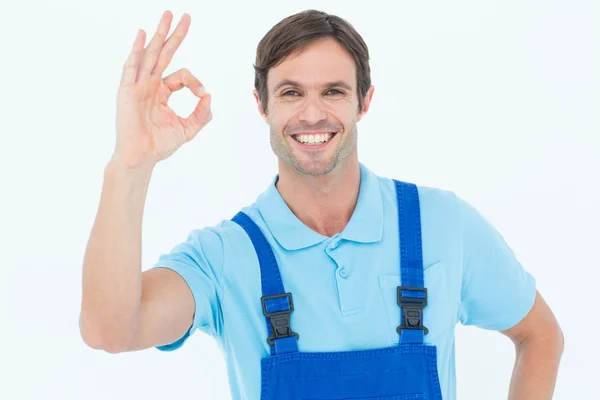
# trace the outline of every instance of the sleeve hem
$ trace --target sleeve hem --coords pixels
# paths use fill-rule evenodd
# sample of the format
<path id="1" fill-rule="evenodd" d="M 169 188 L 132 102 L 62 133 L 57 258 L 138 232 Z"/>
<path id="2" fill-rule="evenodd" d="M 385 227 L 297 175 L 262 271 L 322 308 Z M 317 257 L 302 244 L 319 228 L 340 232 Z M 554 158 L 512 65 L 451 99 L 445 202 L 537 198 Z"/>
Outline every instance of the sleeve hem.
<path id="1" fill-rule="evenodd" d="M 158 264 L 152 268 L 164 268 L 169 269 L 179 274 L 183 279 L 188 286 L 191 292 L 194 299 L 195 306 L 195 310 L 192 324 L 185 334 L 180 338 L 174 342 L 169 344 L 163 345 L 155 346 L 155 348 L 161 351 L 172 351 L 177 349 L 181 347 L 184 343 L 195 331 L 198 327 L 199 323 L 197 308 L 198 301 L 197 301 L 195 292 L 192 287 L 193 276 L 189 275 L 184 268 L 179 268 L 175 265 L 170 265 Z"/>
<path id="2" fill-rule="evenodd" d="M 528 285 L 527 296 L 523 298 L 521 302 L 519 302 L 520 306 L 510 315 L 503 316 L 490 321 L 473 321 L 468 324 L 475 325 L 485 329 L 497 331 L 503 331 L 511 328 L 517 325 L 529 312 L 532 308 L 537 294 L 536 282 L 533 276 L 529 275 L 530 281 Z"/>

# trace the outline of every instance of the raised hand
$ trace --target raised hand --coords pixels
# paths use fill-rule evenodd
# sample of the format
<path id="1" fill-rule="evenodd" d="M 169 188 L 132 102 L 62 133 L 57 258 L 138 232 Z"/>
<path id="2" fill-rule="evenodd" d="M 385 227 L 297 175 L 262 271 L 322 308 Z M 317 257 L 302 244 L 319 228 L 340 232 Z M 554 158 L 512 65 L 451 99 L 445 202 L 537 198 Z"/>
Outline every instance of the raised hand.
<path id="1" fill-rule="evenodd" d="M 165 41 L 170 28 L 173 16 L 169 10 L 163 14 L 156 33 L 145 49 L 144 47 L 146 35 L 142 29 L 138 32 L 131 52 L 124 66 L 117 97 L 117 114 L 116 123 L 117 137 L 115 151 L 113 158 L 117 158 L 129 167 L 151 166 L 168 157 L 184 144 L 194 138 L 199 131 L 213 118 L 210 109 L 210 95 L 205 90 L 201 82 L 187 69 L 183 68 L 164 78 L 162 76 L 177 49 L 187 34 L 191 21 L 189 14 L 184 14 L 172 35 Z M 194 111 L 186 119 L 179 116 L 166 104 L 172 93 L 187 86 L 200 99 Z"/>

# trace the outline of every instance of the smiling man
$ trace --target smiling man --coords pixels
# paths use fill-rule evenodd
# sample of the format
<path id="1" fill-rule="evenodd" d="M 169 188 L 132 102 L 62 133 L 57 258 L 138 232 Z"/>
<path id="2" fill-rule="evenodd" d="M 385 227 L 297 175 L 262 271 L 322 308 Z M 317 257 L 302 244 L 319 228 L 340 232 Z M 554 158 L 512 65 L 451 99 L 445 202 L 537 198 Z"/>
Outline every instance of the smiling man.
<path id="1" fill-rule="evenodd" d="M 357 128 L 356 124 L 365 113 L 373 93 L 373 87 L 368 87 L 369 77 L 365 76 L 361 95 L 357 89 L 357 74 L 354 60 L 350 53 L 333 38 L 325 37 L 303 44 L 300 39 L 287 45 L 290 53 L 284 62 L 275 55 L 264 40 L 259 48 L 255 96 L 259 104 L 259 111 L 270 127 L 272 149 L 279 158 L 279 172 L 301 176 L 310 176 L 309 180 L 314 182 L 316 176 L 323 176 L 345 170 L 337 166 L 347 163 L 349 156 L 356 158 Z M 357 48 L 353 51 L 366 53 L 366 48 L 362 48 L 353 43 Z M 283 33 L 275 31 L 270 34 L 278 38 Z M 354 171 L 358 170 L 358 162 L 354 162 Z"/>
<path id="2" fill-rule="evenodd" d="M 152 269 L 141 272 L 141 223 L 148 184 L 154 166 L 192 138 L 211 120 L 210 99 L 199 80 L 184 68 L 162 79 L 163 72 L 187 32 L 191 18 L 186 14 L 166 42 L 173 14 L 166 12 L 152 41 L 144 49 L 145 33 L 140 30 L 123 71 L 118 100 L 116 151 L 106 167 L 101 203 L 85 255 L 80 325 L 83 338 L 90 346 L 114 353 L 155 347 L 168 352 L 179 348 L 197 329 L 213 337 L 225 353 L 233 399 L 456 399 L 454 328 L 458 322 L 501 332 L 515 343 L 516 361 L 509 391 L 510 399 L 551 399 L 563 346 L 561 328 L 536 288 L 534 277 L 524 269 L 503 238 L 481 214 L 453 192 L 378 176 L 357 159 L 357 124 L 368 111 L 375 88 L 371 85 L 368 48 L 361 37 L 347 21 L 312 9 L 290 16 L 273 27 L 258 45 L 255 67 L 255 96 L 260 114 L 270 128 L 270 144 L 278 159 L 278 173 L 255 202 L 216 226 L 193 230 L 186 240 L 161 256 Z M 179 118 L 166 104 L 172 92 L 187 87 L 201 99 L 189 118 Z"/>

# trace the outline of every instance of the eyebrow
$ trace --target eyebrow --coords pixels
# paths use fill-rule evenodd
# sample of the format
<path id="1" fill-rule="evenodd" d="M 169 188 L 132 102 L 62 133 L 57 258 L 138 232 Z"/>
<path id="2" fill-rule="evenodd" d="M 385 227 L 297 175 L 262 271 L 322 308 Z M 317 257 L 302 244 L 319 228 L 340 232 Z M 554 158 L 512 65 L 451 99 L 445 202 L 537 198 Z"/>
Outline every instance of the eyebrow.
<path id="1" fill-rule="evenodd" d="M 352 91 L 352 87 L 345 82 L 340 80 L 336 81 L 330 82 L 324 84 L 323 86 L 326 87 L 340 87 L 345 89 L 349 91 Z M 278 84 L 277 84 L 273 90 L 275 92 L 279 90 L 282 87 L 287 85 L 297 87 L 301 87 L 301 85 L 297 82 L 289 79 L 285 79 Z"/>

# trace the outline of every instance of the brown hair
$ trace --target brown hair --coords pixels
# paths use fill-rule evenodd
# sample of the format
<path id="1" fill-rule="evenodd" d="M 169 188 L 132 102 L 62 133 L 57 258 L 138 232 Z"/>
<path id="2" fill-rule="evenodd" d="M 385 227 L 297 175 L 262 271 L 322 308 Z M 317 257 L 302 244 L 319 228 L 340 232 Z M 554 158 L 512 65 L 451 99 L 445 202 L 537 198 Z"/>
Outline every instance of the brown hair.
<path id="1" fill-rule="evenodd" d="M 278 65 L 291 53 L 304 47 L 315 40 L 326 37 L 332 37 L 353 56 L 356 65 L 357 79 L 357 90 L 359 98 L 359 110 L 362 109 L 364 97 L 371 84 L 368 47 L 365 42 L 352 25 L 340 17 L 313 9 L 303 11 L 285 18 L 271 28 L 259 43 L 257 48 L 256 59 L 254 66 L 255 72 L 255 88 L 258 92 L 263 109 L 267 113 L 268 92 L 267 87 L 267 77 L 269 69 Z"/>

